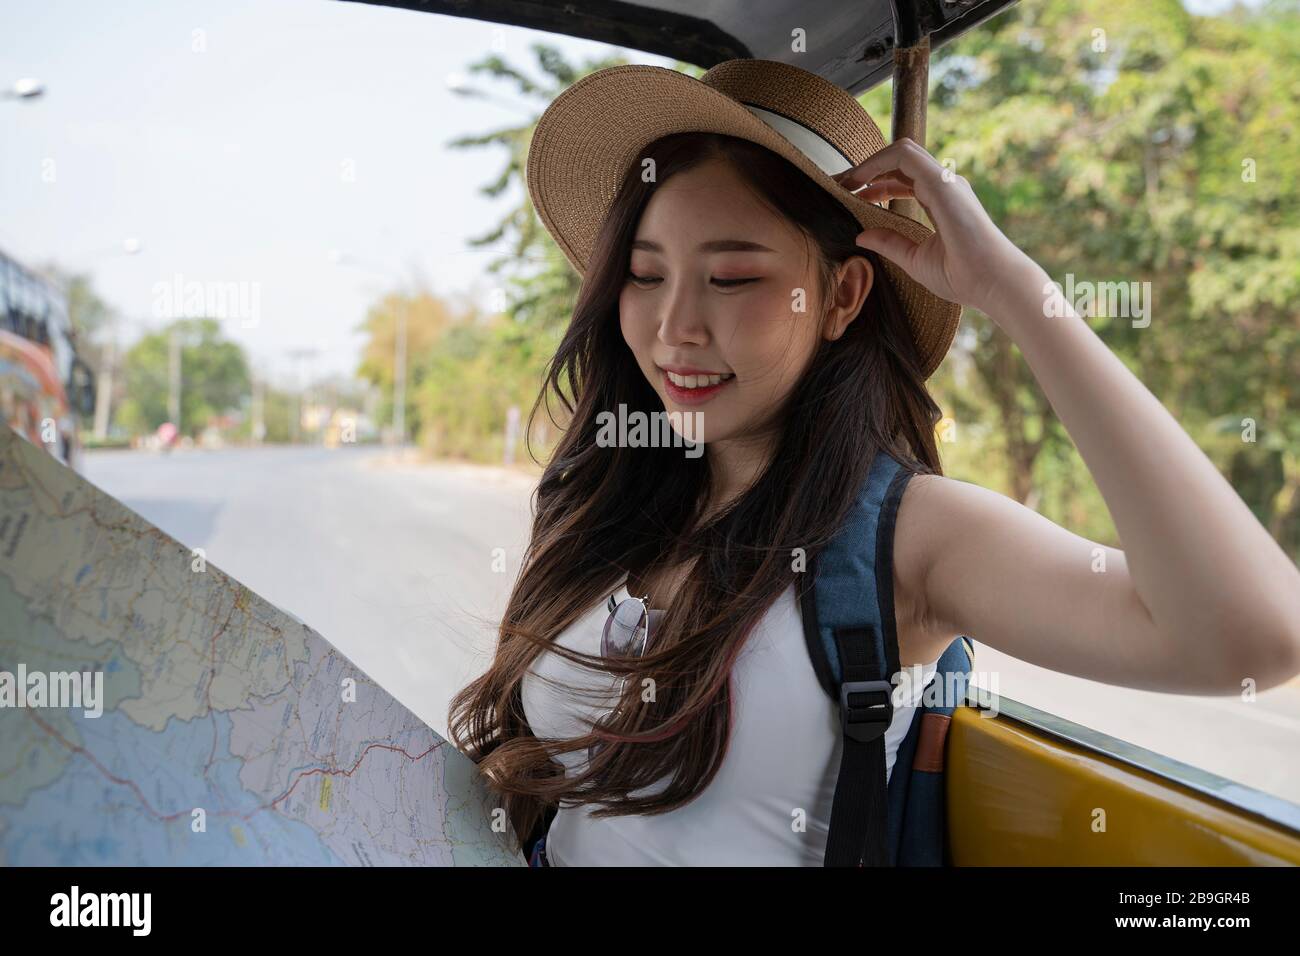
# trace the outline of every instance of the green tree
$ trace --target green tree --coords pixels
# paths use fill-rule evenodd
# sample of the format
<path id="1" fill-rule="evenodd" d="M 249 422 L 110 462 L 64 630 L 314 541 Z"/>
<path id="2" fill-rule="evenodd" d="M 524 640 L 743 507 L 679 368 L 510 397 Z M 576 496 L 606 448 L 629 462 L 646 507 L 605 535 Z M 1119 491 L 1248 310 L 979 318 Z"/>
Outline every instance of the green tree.
<path id="1" fill-rule="evenodd" d="M 137 434 L 152 431 L 169 419 L 170 359 L 171 335 L 180 335 L 181 405 L 181 431 L 186 434 L 195 435 L 216 415 L 241 405 L 249 394 L 250 374 L 245 354 L 239 345 L 223 339 L 219 322 L 214 318 L 178 319 L 160 331 L 144 335 L 127 353 L 124 359 L 127 398 L 120 407 L 119 422 Z"/>
<path id="2" fill-rule="evenodd" d="M 1284 546 L 1300 556 L 1300 329 L 1293 307 L 1300 285 L 1300 167 L 1293 160 L 1300 122 L 1300 0 L 1282 0 L 1213 17 L 1192 16 L 1177 0 L 1055 0 L 1050 4 L 1020 4 L 936 52 L 932 66 L 928 148 L 972 182 L 996 222 L 1059 282 L 1149 284 L 1148 315 L 1098 312 L 1087 319 L 1122 360 L 1165 402 Z M 580 282 L 532 210 L 522 183 L 532 122 L 451 141 L 454 148 L 504 146 L 506 161 L 481 191 L 499 197 L 517 185 L 522 199 L 472 245 L 502 247 L 490 270 L 501 275 L 506 321 L 455 322 L 417 359 L 419 386 L 412 391 L 427 445 L 454 454 L 498 455 L 507 407 L 530 407 L 544 368 L 569 318 Z M 942 446 L 948 473 L 1000 488 L 1081 534 L 1116 543 L 1107 511 L 1076 450 L 1014 344 L 986 317 L 968 309 L 953 353 L 930 382 L 957 440 Z M 591 70 L 625 62 L 617 55 L 574 68 L 553 48 L 537 45 L 540 82 L 493 56 L 470 69 L 508 83 L 540 108 Z M 863 103 L 888 133 L 889 84 L 864 94 Z"/>
<path id="3" fill-rule="evenodd" d="M 517 188 L 520 198 L 493 228 L 468 242 L 474 248 L 500 248 L 503 253 L 486 266 L 490 274 L 501 277 L 507 312 L 537 331 L 567 325 L 580 280 L 537 217 L 527 193 L 525 174 L 527 150 L 539 115 L 552 100 L 581 77 L 605 67 L 627 64 L 627 59 L 619 53 L 574 66 L 553 46 L 537 42 L 531 46 L 540 79 L 535 79 L 495 54 L 470 65 L 468 71 L 507 84 L 520 104 L 535 103 L 537 113 L 522 124 L 455 138 L 447 144 L 454 149 L 501 147 L 506 155 L 497 173 L 478 190 L 480 194 L 496 199 Z M 471 89 L 466 95 L 481 95 L 481 90 Z"/>
<path id="4" fill-rule="evenodd" d="M 1293 552 L 1300 548 L 1300 397 L 1300 331 L 1291 306 L 1300 290 L 1300 174 L 1293 158 L 1300 120 L 1300 60 L 1293 45 L 1300 21 L 1295 0 L 1210 18 L 1191 15 L 1175 0 L 1062 0 L 1048 4 L 1017 5 L 935 55 L 928 147 L 971 181 L 996 222 L 1058 281 L 1150 283 L 1150 320 L 1101 313 L 1088 319 L 1109 346 L 1148 384 L 1230 477 L 1253 510 Z M 964 409 L 996 427 L 1008 492 L 1084 533 L 1114 540 L 1113 529 L 1077 453 L 1015 347 L 986 317 L 968 311 L 961 343 L 975 371 Z M 951 374 L 935 377 L 947 407 L 955 405 Z M 1243 442 L 1244 419 L 1256 423 L 1257 442 Z"/>
<path id="5" fill-rule="evenodd" d="M 505 151 L 501 167 L 479 192 L 498 199 L 517 189 L 520 198 L 489 231 L 470 240 L 471 247 L 499 249 L 503 253 L 489 263 L 488 270 L 499 282 L 499 313 L 487 316 L 478 306 L 451 307 L 422 289 L 412 295 L 391 293 L 371 308 L 361 328 L 367 338 L 358 375 L 379 387 L 383 398 L 378 414 L 383 421 L 391 420 L 396 323 L 399 309 L 408 309 L 408 369 L 406 421 L 418 444 L 439 454 L 499 461 L 508 407 L 529 408 L 540 387 L 542 372 L 568 322 L 580 280 L 536 217 L 524 185 L 527 150 L 537 118 L 551 100 L 583 75 L 598 69 L 627 62 L 620 54 L 574 66 L 553 46 L 534 44 L 537 79 L 493 54 L 469 66 L 469 71 L 506 85 L 519 103 L 536 103 L 535 114 L 523 123 L 453 139 L 448 145 L 457 149 L 499 147 Z M 484 95 L 482 90 L 470 89 L 464 95 Z"/>
<path id="6" fill-rule="evenodd" d="M 382 423 L 392 423 L 396 360 L 396 349 L 399 320 L 404 316 L 406 325 L 407 377 L 405 419 L 408 434 L 415 435 L 418 444 L 424 425 L 425 411 L 414 398 L 430 373 L 430 358 L 447 327 L 464 316 L 454 312 L 451 306 L 421 285 L 412 293 L 393 291 L 386 294 L 369 309 L 358 330 L 367 336 L 356 375 L 379 388 L 382 398 L 377 412 Z"/>
<path id="7" fill-rule="evenodd" d="M 66 294 L 68 315 L 73 333 L 84 347 L 99 343 L 117 314 L 98 294 L 94 286 L 93 277 L 87 273 L 73 273 L 53 263 L 44 266 L 41 271 Z M 89 354 L 82 357 L 90 363 L 98 360 L 96 355 Z"/>

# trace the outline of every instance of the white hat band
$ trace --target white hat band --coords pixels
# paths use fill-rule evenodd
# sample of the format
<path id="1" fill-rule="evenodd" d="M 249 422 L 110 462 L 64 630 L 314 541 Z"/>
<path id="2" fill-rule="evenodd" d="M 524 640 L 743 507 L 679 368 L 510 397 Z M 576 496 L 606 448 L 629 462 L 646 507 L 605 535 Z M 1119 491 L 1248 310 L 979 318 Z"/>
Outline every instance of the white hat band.
<path id="1" fill-rule="evenodd" d="M 849 168 L 853 165 L 835 146 L 812 129 L 785 116 L 763 108 L 744 103 L 746 109 L 789 141 L 828 175 L 833 175 Z"/>

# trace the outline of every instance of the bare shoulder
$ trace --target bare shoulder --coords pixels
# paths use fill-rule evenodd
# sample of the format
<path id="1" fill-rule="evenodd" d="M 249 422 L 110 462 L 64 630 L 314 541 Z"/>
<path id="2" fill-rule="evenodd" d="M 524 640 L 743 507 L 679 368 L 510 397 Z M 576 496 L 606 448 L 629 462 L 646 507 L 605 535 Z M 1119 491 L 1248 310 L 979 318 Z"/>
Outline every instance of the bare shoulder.
<path id="1" fill-rule="evenodd" d="M 944 543 L 952 544 L 953 530 L 967 528 L 981 520 L 994 521 L 1006 518 L 1006 506 L 1015 506 L 1014 502 L 1000 494 L 972 483 L 932 474 L 918 474 L 908 480 L 901 499 L 896 520 L 894 550 L 896 567 L 901 567 L 909 582 L 922 583 Z"/>
<path id="2" fill-rule="evenodd" d="M 910 597 L 921 603 L 928 590 L 926 586 L 938 562 L 961 546 L 969 544 L 972 538 L 1007 530 L 1009 524 L 1028 522 L 1052 526 L 1046 519 L 1002 494 L 973 483 L 935 474 L 918 474 L 908 480 L 901 499 L 895 524 L 894 555 L 896 573 Z M 925 617 L 933 621 L 935 611 L 931 607 Z"/>

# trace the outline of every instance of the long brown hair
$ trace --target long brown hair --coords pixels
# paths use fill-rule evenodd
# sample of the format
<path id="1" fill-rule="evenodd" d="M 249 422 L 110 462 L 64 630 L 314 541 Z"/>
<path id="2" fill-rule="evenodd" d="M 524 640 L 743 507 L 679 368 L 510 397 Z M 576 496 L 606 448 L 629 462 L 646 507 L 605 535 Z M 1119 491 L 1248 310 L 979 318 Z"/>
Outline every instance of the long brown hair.
<path id="1" fill-rule="evenodd" d="M 664 137 L 644 152 L 655 160 L 656 182 L 643 182 L 640 158 L 629 167 L 599 235 L 566 333 L 551 363 L 528 424 L 553 393 L 568 411 L 569 422 L 534 494 L 532 534 L 506 609 L 492 666 L 452 699 L 449 724 L 452 741 L 476 761 L 503 802 L 519 840 L 527 839 L 548 806 L 590 804 L 595 816 L 662 813 L 689 802 L 711 782 L 725 756 L 731 719 L 730 667 L 765 611 L 800 575 L 795 548 L 810 559 L 833 537 L 858 494 L 876 452 L 883 447 L 915 473 L 941 473 L 934 432 L 941 411 L 928 393 L 905 315 L 878 257 L 853 242 L 861 227 L 842 205 L 784 158 L 748 140 L 698 131 Z M 830 301 L 834 268 L 854 254 L 871 260 L 876 280 L 859 314 L 836 341 L 822 339 L 775 424 L 776 452 L 747 491 L 704 522 L 711 487 L 709 456 L 686 456 L 680 447 L 609 447 L 597 443 L 598 414 L 625 406 L 628 414 L 664 412 L 661 400 L 642 374 L 620 331 L 619 303 L 638 221 L 655 189 L 674 175 L 715 157 L 728 161 L 757 196 L 803 231 L 818 251 L 819 305 Z M 559 646 L 553 639 L 617 587 L 629 571 L 675 566 L 689 561 L 690 575 L 668 604 L 642 657 L 604 660 Z M 626 681 L 614 712 L 585 736 L 559 740 L 534 737 L 521 706 L 521 680 L 545 650 Z M 566 778 L 554 755 L 602 745 L 582 772 Z M 655 792 L 636 793 L 663 779 Z"/>

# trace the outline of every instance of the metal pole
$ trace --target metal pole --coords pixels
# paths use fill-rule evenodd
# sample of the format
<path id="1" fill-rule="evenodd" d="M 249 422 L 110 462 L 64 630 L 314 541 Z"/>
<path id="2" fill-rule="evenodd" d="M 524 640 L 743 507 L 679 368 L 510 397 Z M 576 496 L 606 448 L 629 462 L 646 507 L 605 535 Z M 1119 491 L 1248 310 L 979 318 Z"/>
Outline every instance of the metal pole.
<path id="1" fill-rule="evenodd" d="M 893 0 L 895 35 L 891 135 L 894 141 L 906 136 L 923 147 L 926 142 L 926 123 L 928 96 L 928 71 L 930 55 L 929 33 L 923 34 L 915 3 L 910 0 Z M 924 210 L 913 197 L 901 197 L 889 201 L 890 210 L 920 222 L 926 222 Z"/>

